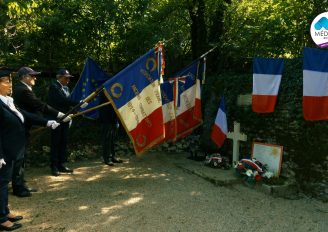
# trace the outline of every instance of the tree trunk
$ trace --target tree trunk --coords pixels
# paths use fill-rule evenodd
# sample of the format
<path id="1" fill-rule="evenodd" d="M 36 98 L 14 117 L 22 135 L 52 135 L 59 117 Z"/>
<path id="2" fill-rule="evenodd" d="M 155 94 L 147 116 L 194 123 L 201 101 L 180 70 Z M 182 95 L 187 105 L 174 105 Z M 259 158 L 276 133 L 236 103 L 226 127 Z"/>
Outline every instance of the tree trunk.
<path id="1" fill-rule="evenodd" d="M 191 38 L 192 54 L 192 58 L 195 59 L 199 57 L 201 55 L 206 51 L 208 46 L 207 41 L 207 33 L 205 21 L 205 4 L 204 0 L 188 0 L 188 7 L 189 13 L 191 20 Z"/>

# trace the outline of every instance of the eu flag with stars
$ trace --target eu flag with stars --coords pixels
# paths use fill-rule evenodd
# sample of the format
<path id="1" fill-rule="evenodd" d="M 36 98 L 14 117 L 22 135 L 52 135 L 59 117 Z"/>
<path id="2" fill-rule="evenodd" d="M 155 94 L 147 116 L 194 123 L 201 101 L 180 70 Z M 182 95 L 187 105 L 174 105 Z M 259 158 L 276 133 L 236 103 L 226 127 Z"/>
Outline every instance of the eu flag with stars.
<path id="1" fill-rule="evenodd" d="M 71 97 L 72 100 L 79 101 L 84 99 L 87 97 L 98 88 L 102 88 L 102 84 L 110 78 L 108 74 L 100 68 L 98 64 L 90 58 L 87 58 L 85 64 L 85 65 L 79 80 L 78 81 L 72 92 Z M 80 110 L 83 111 L 94 107 L 100 104 L 101 98 L 97 96 L 89 102 L 87 107 Z M 84 114 L 85 117 L 93 119 L 97 119 L 99 116 L 99 110 L 94 110 Z"/>

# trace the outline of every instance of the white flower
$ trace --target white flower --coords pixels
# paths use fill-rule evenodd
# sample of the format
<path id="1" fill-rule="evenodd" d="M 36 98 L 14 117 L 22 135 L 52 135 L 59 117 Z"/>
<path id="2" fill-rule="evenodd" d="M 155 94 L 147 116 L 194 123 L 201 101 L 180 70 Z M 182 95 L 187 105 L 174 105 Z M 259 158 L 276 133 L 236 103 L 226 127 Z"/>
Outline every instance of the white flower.
<path id="1" fill-rule="evenodd" d="M 245 174 L 250 177 L 253 176 L 253 171 L 249 169 L 248 169 Z"/>

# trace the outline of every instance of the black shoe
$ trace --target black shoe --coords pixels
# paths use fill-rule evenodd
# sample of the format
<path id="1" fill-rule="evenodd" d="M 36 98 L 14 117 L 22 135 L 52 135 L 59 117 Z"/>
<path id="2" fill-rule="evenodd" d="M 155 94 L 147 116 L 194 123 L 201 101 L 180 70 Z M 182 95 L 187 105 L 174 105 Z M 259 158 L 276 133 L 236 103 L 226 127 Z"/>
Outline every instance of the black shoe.
<path id="1" fill-rule="evenodd" d="M 56 167 L 52 167 L 51 170 L 51 174 L 54 176 L 59 176 L 60 174 L 57 168 Z"/>
<path id="2" fill-rule="evenodd" d="M 17 196 L 18 197 L 29 197 L 31 196 L 31 192 L 26 189 L 21 189 L 19 190 L 13 190 L 13 195 Z"/>
<path id="3" fill-rule="evenodd" d="M 58 168 L 58 171 L 64 173 L 73 173 L 73 169 L 67 168 L 69 167 L 62 166 Z"/>
<path id="4" fill-rule="evenodd" d="M 111 159 L 113 163 L 122 163 L 123 161 L 117 158 L 114 157 Z"/>
<path id="5" fill-rule="evenodd" d="M 22 224 L 15 223 L 10 227 L 8 227 L 0 224 L 0 230 L 3 231 L 12 231 L 17 229 L 23 226 L 22 225 Z"/>
<path id="6" fill-rule="evenodd" d="M 105 161 L 104 163 L 109 166 L 114 166 L 114 163 L 111 161 Z"/>
<path id="7" fill-rule="evenodd" d="M 7 217 L 9 221 L 14 222 L 16 222 L 23 219 L 23 217 L 21 216 L 16 216 L 12 218 Z"/>

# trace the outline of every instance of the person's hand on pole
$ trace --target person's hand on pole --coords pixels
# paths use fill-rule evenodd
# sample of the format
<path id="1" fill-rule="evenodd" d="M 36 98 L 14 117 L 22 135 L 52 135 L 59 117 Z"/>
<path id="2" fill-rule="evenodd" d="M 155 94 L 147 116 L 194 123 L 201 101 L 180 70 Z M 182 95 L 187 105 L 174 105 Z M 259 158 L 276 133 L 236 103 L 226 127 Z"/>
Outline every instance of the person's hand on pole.
<path id="1" fill-rule="evenodd" d="M 83 102 L 81 99 L 81 101 L 79 101 L 84 103 L 79 107 L 82 108 L 82 109 L 87 107 L 88 105 L 88 103 L 87 102 Z"/>
<path id="2" fill-rule="evenodd" d="M 61 121 L 66 122 L 68 122 L 72 120 L 72 118 L 73 114 L 70 114 Z"/>
<path id="3" fill-rule="evenodd" d="M 64 115 L 65 117 L 65 114 L 61 112 L 58 112 L 57 118 L 59 119 L 63 117 Z"/>

